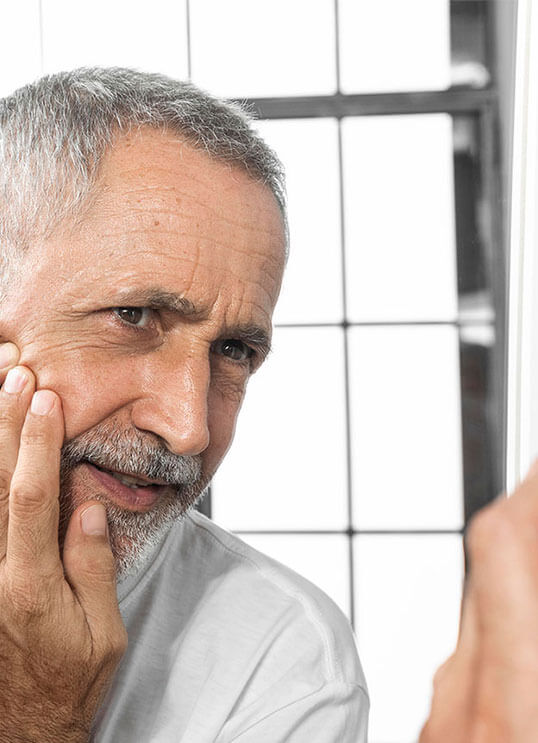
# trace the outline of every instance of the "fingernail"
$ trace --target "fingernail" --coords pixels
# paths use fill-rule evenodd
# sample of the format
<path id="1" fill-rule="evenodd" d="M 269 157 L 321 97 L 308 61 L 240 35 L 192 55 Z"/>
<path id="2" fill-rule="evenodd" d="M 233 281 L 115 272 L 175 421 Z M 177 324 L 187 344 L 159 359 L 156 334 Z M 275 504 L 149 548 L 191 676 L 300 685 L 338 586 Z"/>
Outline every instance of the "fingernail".
<path id="1" fill-rule="evenodd" d="M 34 393 L 31 403 L 31 412 L 36 415 L 43 416 L 49 414 L 53 407 L 55 399 L 55 394 L 49 390 L 41 390 Z"/>
<path id="2" fill-rule="evenodd" d="M 99 504 L 95 504 L 83 511 L 81 515 L 81 524 L 83 532 L 88 535 L 97 535 L 101 536 L 105 534 L 107 530 L 107 524 L 106 511 L 103 505 Z"/>
<path id="3" fill-rule="evenodd" d="M 12 368 L 7 375 L 3 387 L 6 392 L 10 394 L 16 394 L 22 391 L 28 381 L 28 374 L 19 368 Z"/>
<path id="4" fill-rule="evenodd" d="M 12 366 L 17 363 L 19 356 L 19 352 L 17 346 L 14 344 L 9 342 L 0 345 L 0 369 L 3 369 Z"/>

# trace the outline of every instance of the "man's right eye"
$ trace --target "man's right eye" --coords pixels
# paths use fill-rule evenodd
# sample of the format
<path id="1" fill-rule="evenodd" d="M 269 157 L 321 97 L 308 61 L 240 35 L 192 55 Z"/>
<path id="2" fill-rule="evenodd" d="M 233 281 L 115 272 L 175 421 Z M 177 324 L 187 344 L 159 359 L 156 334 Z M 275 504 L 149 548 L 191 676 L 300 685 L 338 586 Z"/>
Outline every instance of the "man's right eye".
<path id="1" fill-rule="evenodd" d="M 151 318 L 152 309 L 148 307 L 120 307 L 112 309 L 116 315 L 124 324 L 128 325 L 137 330 L 142 330 L 146 329 Z"/>

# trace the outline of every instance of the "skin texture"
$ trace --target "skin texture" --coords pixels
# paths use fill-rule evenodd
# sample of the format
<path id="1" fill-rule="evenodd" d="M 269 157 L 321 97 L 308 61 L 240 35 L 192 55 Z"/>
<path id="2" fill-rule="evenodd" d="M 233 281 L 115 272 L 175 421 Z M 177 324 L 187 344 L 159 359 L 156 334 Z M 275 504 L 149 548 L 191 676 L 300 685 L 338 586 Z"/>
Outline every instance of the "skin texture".
<path id="1" fill-rule="evenodd" d="M 104 160 L 95 199 L 79 225 L 64 225 L 45 242 L 36 241 L 22 264 L 21 283 L 0 310 L 0 341 L 10 341 L 20 350 L 19 366 L 29 378 L 25 390 L 17 396 L 0 389 L 0 488 L 2 508 L 0 520 L 0 653 L 3 669 L 0 691 L 0 741 L 87 741 L 88 728 L 127 644 L 115 594 L 116 567 L 124 552 L 135 549 L 132 538 L 122 541 L 122 523 L 162 511 L 162 504 L 120 511 L 82 465 L 74 466 L 59 494 L 60 447 L 88 436 L 107 440 L 113 434 L 119 448 L 127 449 L 134 436 L 151 450 L 158 448 L 173 458 L 185 457 L 199 464 L 201 474 L 188 497 L 194 500 L 214 472 L 229 447 L 249 377 L 263 362 L 284 266 L 284 234 L 279 209 L 270 191 L 239 169 L 214 161 L 171 134 L 145 130 L 119 140 Z M 114 308 L 147 305 L 132 298 L 157 289 L 189 301 L 188 311 L 145 310 L 138 329 L 118 316 Z M 80 514 L 97 501 L 107 508 L 109 535 L 82 533 Z M 46 417 L 26 413 L 33 388 L 53 390 L 54 410 Z"/>
<path id="2" fill-rule="evenodd" d="M 58 512 L 59 455 L 64 429 L 61 402 L 55 393 L 45 390 L 37 393 L 53 404 L 47 415 L 35 415 L 29 407 L 35 387 L 35 376 L 25 369 L 26 385 L 20 393 L 8 393 L 6 383 L 0 391 L 0 653 L 2 665 L 0 681 L 0 743 L 30 743 L 60 741 L 79 743 L 88 740 L 90 725 L 100 701 L 127 646 L 127 637 L 116 601 L 114 560 L 106 536 L 106 515 L 101 505 L 80 509 L 71 521 L 66 538 L 63 565 L 60 560 L 57 540 Z M 81 519 L 91 512 L 93 516 L 88 533 L 83 532 Z M 0 369 L 0 384 L 4 383 L 5 369 Z"/>
<path id="3" fill-rule="evenodd" d="M 134 433 L 140 433 L 147 446 L 164 446 L 172 454 L 199 458 L 203 475 L 190 500 L 201 492 L 229 447 L 248 378 L 262 360 L 262 348 L 251 363 L 238 363 L 215 351 L 218 339 L 237 338 L 236 326 L 255 325 L 271 335 L 271 317 L 280 287 L 284 256 L 284 238 L 279 210 L 270 192 L 238 169 L 214 161 L 169 134 L 148 130 L 120 141 L 104 161 L 96 199 L 80 225 L 67 225 L 45 244 L 36 243 L 23 265 L 23 284 L 0 311 L 0 334 L 21 348 L 21 361 L 35 372 L 38 386 L 54 389 L 63 401 L 67 442 L 94 431 L 99 441 L 116 433 L 127 449 Z M 119 321 L 112 307 L 145 303 L 125 298 L 126 293 L 155 288 L 188 298 L 198 313 L 185 318 L 171 312 L 153 312 L 141 333 Z M 90 496 L 99 498 L 103 495 L 81 466 L 73 472 L 62 492 L 62 526 L 75 508 Z M 113 550 L 118 559 L 129 546 L 122 543 L 126 515 L 107 502 Z M 165 502 L 155 505 L 155 517 L 170 504 Z"/>
<path id="4" fill-rule="evenodd" d="M 420 743 L 534 743 L 538 738 L 538 459 L 526 478 L 510 499 L 499 499 L 474 516 L 466 537 L 471 566 L 466 586 L 458 644 L 454 653 L 438 671 L 434 679 L 434 693 L 430 715 L 421 734 Z"/>

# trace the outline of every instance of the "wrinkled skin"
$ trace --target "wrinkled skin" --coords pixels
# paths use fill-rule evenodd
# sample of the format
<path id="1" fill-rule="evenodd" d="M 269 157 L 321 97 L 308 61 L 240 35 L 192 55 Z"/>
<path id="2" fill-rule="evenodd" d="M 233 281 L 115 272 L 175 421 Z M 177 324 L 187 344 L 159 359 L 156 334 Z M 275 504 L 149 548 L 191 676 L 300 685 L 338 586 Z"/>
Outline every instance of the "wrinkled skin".
<path id="1" fill-rule="evenodd" d="M 90 431 L 112 430 L 127 441 L 132 432 L 178 456 L 196 457 L 202 466 L 201 491 L 229 447 L 248 379 L 264 359 L 284 264 L 284 232 L 278 207 L 268 188 L 251 180 L 243 171 L 214 161 L 172 135 L 147 130 L 120 139 L 104 160 L 97 190 L 89 208 L 78 225 L 65 224 L 46 240 L 35 240 L 22 265 L 21 283 L 0 309 L 0 342 L 12 342 L 20 352 L 19 365 L 29 377 L 24 391 L 17 396 L 0 389 L 0 658 L 0 742 L 86 741 L 90 724 L 127 644 L 115 591 L 117 557 L 122 548 L 118 525 L 104 489 L 79 466 L 73 469 L 67 487 L 59 494 L 59 447 Z M 146 311 L 141 322 L 125 322 L 113 308 L 145 305 L 143 293 L 151 289 L 174 294 L 189 302 L 188 313 L 162 309 Z M 80 514 L 97 501 L 107 507 L 109 535 L 83 533 Z M 44 417 L 27 413 L 33 388 L 53 390 L 53 411 Z M 67 532 L 58 539 L 60 514 L 69 514 Z M 0 385 L 7 371 L 0 369 Z"/>
<path id="2" fill-rule="evenodd" d="M 467 543 L 471 566 L 465 592 L 459 638 L 455 652 L 438 671 L 434 679 L 434 693 L 430 715 L 421 734 L 420 743 L 533 743 L 538 740 L 538 461 L 511 498 L 498 500 L 475 515 L 467 534 Z"/>
<path id="3" fill-rule="evenodd" d="M 58 510 L 59 456 L 64 430 L 61 402 L 56 394 L 48 390 L 40 391 L 54 403 L 48 415 L 34 415 L 28 409 L 35 386 L 35 376 L 25 369 L 26 386 L 20 394 L 8 393 L 3 385 L 0 394 L 0 654 L 2 669 L 0 680 L 0 743 L 31 743 L 59 741 L 78 743 L 87 740 L 91 722 L 101 699 L 127 646 L 127 637 L 116 602 L 114 561 L 106 534 L 106 515 L 101 505 L 79 510 L 72 520 L 66 538 L 63 565 L 58 550 Z M 82 517 L 101 510 L 100 526 L 94 521 L 87 535 L 82 529 Z M 0 385 L 5 380 L 4 368 L 0 373 Z"/>

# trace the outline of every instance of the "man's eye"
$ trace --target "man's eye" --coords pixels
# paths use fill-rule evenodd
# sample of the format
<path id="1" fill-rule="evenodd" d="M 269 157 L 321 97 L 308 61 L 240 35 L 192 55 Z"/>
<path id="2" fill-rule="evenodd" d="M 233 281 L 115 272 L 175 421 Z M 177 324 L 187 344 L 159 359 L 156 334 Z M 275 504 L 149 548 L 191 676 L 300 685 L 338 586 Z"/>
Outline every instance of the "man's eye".
<path id="1" fill-rule="evenodd" d="M 246 361 L 253 357 L 255 353 L 255 351 L 242 341 L 234 339 L 224 339 L 226 340 L 217 341 L 213 347 L 214 351 L 223 355 L 235 361 L 241 362 Z"/>
<path id="2" fill-rule="evenodd" d="M 126 324 L 131 325 L 137 328 L 145 328 L 150 320 L 151 312 L 151 308 L 145 307 L 118 307 L 113 310 L 119 319 Z"/>

